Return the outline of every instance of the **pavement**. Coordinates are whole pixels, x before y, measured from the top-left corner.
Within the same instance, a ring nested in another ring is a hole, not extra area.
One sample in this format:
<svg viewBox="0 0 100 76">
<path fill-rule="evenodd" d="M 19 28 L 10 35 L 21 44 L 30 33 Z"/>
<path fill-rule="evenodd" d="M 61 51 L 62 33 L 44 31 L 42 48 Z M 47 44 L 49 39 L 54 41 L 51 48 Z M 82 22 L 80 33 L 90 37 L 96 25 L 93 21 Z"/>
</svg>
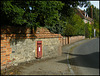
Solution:
<svg viewBox="0 0 100 76">
<path fill-rule="evenodd" d="M 63 46 L 62 48 L 63 52 L 62 56 L 57 57 L 55 58 L 49 59 L 39 62 L 32 64 L 28 66 L 23 66 L 24 68 L 25 69 L 21 70 L 21 75 L 73 75 L 72 71 L 70 70 L 68 65 L 69 63 L 67 61 L 67 54 L 65 54 L 69 52 L 67 51 L 71 49 L 71 48 L 77 46 L 75 45 L 79 45 L 90 40 L 91 39 L 84 39 L 86 40 L 82 40 L 72 44 Z"/>
<path fill-rule="evenodd" d="M 15 72 L 16 70 L 17 67 L 17 72 L 15 73 L 11 73 L 14 75 L 71 75 L 75 74 L 73 71 L 73 69 L 70 65 L 70 64 L 68 60 L 69 56 L 68 58 L 69 53 L 68 55 L 69 51 L 70 51 L 77 46 L 79 46 L 81 44 L 89 41 L 93 39 L 85 39 L 80 41 L 67 45 L 63 46 L 62 49 L 62 56 L 52 58 L 43 60 L 37 60 L 36 62 L 32 61 L 28 63 L 24 63 L 17 65 L 19 66 L 13 67 L 13 70 L 11 71 Z"/>
</svg>

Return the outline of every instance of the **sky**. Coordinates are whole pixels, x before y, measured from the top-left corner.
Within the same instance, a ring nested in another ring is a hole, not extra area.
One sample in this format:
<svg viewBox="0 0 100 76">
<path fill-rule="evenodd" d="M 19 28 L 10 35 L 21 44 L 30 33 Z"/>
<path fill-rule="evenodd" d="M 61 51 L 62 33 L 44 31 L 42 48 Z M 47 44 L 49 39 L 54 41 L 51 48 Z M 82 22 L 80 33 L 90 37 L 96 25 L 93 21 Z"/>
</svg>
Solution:
<svg viewBox="0 0 100 76">
<path fill-rule="evenodd" d="M 90 1 L 90 3 L 94 5 L 95 6 L 97 6 L 95 7 L 99 9 L 99 1 Z M 85 10 L 87 9 L 83 7 L 81 7 L 83 8 L 77 7 L 80 8 L 82 10 L 86 9 Z"/>
</svg>

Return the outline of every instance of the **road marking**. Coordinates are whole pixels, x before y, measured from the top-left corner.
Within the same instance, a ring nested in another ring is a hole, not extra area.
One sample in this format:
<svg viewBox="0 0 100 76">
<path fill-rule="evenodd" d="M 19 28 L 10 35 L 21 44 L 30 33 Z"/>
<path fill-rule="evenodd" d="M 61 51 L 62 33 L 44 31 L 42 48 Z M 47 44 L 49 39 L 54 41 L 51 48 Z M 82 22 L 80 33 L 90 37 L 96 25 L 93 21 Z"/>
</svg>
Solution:
<svg viewBox="0 0 100 76">
<path fill-rule="evenodd" d="M 67 59 L 68 67 L 72 75 L 76 75 L 75 74 L 70 65 L 68 58 L 69 58 L 69 54 L 68 53 L 67 55 Z M 69 53 L 69 51 L 67 52 Z"/>
<path fill-rule="evenodd" d="M 77 46 L 84 43 L 89 41 L 92 40 L 94 40 L 92 39 L 94 38 L 90 39 L 87 41 L 88 40 L 84 40 L 77 42 L 75 42 L 74 45 L 68 46 L 70 47 L 66 50 L 68 50 L 67 53 L 68 51 L 67 58 L 67 63 L 69 64 L 67 64 L 70 71 L 72 75 L 75 75 L 74 71 L 72 69 L 68 59 L 69 57 L 69 53 L 70 49 L 76 45 Z M 77 43 L 78 43 L 78 44 L 77 45 Z"/>
</svg>

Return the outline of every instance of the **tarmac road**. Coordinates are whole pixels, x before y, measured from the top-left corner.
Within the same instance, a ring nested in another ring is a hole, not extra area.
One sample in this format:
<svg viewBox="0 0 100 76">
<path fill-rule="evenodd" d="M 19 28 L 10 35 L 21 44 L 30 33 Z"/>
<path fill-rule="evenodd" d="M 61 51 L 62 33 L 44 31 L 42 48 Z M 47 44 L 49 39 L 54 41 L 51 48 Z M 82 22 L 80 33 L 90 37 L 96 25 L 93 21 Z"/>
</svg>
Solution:
<svg viewBox="0 0 100 76">
<path fill-rule="evenodd" d="M 75 66 L 77 67 L 79 72 L 77 72 L 81 74 L 79 75 L 99 75 L 99 38 L 98 38 L 91 40 L 75 48 L 72 53 L 68 54 L 74 57 L 72 58 L 70 58 L 69 61 L 73 61 L 74 59 L 75 63 L 71 63 L 70 65 Z M 75 71 L 74 69 L 73 71 Z"/>
</svg>

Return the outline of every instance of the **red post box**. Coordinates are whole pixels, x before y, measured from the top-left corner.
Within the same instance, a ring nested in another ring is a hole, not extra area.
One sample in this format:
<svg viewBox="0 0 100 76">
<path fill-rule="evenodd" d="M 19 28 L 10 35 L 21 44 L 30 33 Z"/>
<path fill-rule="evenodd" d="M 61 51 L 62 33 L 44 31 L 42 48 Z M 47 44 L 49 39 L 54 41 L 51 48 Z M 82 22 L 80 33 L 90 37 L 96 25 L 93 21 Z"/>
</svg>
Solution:
<svg viewBox="0 0 100 76">
<path fill-rule="evenodd" d="M 42 56 L 42 41 L 37 41 L 37 58 L 41 58 Z"/>
</svg>

